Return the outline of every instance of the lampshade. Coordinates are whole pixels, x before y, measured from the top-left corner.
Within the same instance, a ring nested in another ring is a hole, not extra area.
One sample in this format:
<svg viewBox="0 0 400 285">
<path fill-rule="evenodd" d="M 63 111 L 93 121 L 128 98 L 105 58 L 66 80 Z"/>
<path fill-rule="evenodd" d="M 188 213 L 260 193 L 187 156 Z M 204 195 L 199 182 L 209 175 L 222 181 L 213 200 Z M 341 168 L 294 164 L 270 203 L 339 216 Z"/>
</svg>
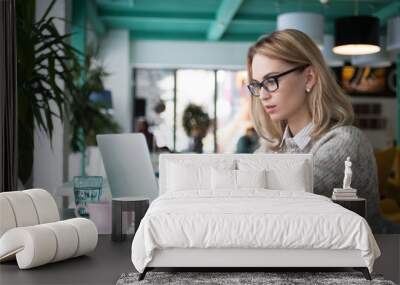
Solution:
<svg viewBox="0 0 400 285">
<path fill-rule="evenodd" d="M 400 50 L 400 16 L 395 16 L 397 17 L 390 18 L 387 23 L 387 45 L 386 47 L 388 51 Z"/>
<path fill-rule="evenodd" d="M 352 65 L 359 66 L 364 67 L 362 66 L 381 67 L 387 67 L 391 65 L 391 61 L 388 54 L 385 49 L 385 38 L 381 36 L 380 41 L 380 46 L 383 48 L 377 53 L 364 55 L 354 56 L 351 57 L 351 61 Z"/>
<path fill-rule="evenodd" d="M 326 62 L 329 66 L 334 67 L 343 66 L 344 62 L 347 58 L 344 56 L 339 55 L 332 53 L 332 49 L 334 45 L 334 39 L 333 35 L 326 34 L 325 36 L 324 34 L 324 45 L 322 51 L 322 53 Z"/>
<path fill-rule="evenodd" d="M 346 17 L 342 17 L 335 20 L 335 46 L 333 49 L 333 53 L 344 55 L 359 55 L 375 53 L 380 51 L 379 40 L 379 20 L 377 17 L 369 16 L 350 16 Z"/>
<path fill-rule="evenodd" d="M 289 13 L 285 13 L 278 16 L 277 21 L 277 30 L 290 29 L 296 29 L 301 31 L 308 35 L 319 47 L 320 49 L 323 47 L 324 25 L 324 17 L 320 14 L 305 12 L 293 12 Z"/>
</svg>

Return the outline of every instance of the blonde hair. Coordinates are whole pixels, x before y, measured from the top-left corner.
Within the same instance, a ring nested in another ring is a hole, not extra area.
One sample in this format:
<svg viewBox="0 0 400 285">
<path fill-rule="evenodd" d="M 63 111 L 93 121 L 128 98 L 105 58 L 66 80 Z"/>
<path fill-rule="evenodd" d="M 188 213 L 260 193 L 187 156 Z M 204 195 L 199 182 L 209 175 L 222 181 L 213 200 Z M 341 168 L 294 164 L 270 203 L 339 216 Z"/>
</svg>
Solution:
<svg viewBox="0 0 400 285">
<path fill-rule="evenodd" d="M 307 95 L 307 103 L 311 113 L 312 121 L 315 126 L 310 136 L 313 141 L 332 128 L 352 124 L 354 119 L 354 112 L 349 98 L 345 96 L 342 90 L 336 81 L 330 69 L 325 62 L 319 49 L 316 45 L 307 35 L 300 31 L 293 29 L 285 29 L 287 30 L 276 31 L 267 36 L 261 38 L 249 48 L 247 58 L 247 64 L 248 80 L 252 81 L 252 65 L 253 57 L 257 54 L 284 61 L 290 64 L 305 65 L 307 64 L 314 67 L 316 71 L 317 79 L 312 91 Z M 275 122 L 271 120 L 269 115 L 265 112 L 260 99 L 251 95 L 251 111 L 254 124 L 258 134 L 265 140 L 269 148 L 273 150 L 277 150 L 282 139 L 287 122 L 284 120 Z"/>
</svg>

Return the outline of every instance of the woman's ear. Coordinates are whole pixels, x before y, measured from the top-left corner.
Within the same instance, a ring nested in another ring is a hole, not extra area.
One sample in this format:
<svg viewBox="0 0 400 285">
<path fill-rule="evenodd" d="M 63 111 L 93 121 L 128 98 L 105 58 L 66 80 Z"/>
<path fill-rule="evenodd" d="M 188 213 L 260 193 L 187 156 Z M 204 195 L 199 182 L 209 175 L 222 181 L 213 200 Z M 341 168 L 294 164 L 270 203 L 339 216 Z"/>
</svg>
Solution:
<svg viewBox="0 0 400 285">
<path fill-rule="evenodd" d="M 311 91 L 315 85 L 317 81 L 317 76 L 315 68 L 313 66 L 309 66 L 304 70 L 305 76 L 305 89 L 308 94 Z"/>
</svg>

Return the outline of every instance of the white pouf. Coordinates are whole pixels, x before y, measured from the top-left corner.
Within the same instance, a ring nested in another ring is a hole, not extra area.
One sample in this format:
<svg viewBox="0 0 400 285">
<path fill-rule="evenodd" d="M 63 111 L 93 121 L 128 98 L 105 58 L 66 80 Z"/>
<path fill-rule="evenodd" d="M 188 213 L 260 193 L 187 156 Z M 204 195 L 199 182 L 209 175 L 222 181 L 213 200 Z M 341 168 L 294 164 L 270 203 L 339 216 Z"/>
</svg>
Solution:
<svg viewBox="0 0 400 285">
<path fill-rule="evenodd" d="M 31 190 L 8 192 L 0 193 L 0 212 L 1 216 L 0 231 L 0 262 L 13 259 L 16 259 L 20 269 L 26 269 L 86 254 L 95 249 L 98 241 L 98 234 L 96 226 L 92 221 L 82 218 L 76 218 L 59 222 L 59 215 L 57 207 L 53 198 L 46 190 L 40 189 L 31 189 Z"/>
</svg>

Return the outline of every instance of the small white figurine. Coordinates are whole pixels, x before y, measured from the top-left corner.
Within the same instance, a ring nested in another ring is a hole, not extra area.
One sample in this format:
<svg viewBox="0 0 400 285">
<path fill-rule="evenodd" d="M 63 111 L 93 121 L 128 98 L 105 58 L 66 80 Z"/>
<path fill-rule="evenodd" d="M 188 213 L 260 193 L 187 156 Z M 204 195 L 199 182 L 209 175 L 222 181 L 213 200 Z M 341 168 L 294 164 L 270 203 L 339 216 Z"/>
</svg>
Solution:
<svg viewBox="0 0 400 285">
<path fill-rule="evenodd" d="M 347 200 L 356 199 L 358 198 L 357 193 L 357 189 L 355 189 L 351 187 L 352 174 L 352 168 L 351 170 L 352 162 L 350 161 L 350 157 L 347 157 L 346 161 L 345 162 L 345 168 L 344 175 L 343 184 L 342 188 L 335 188 L 333 189 L 332 198 L 334 200 Z"/>
<path fill-rule="evenodd" d="M 352 164 L 350 160 L 350 157 L 347 157 L 347 159 L 345 162 L 344 180 L 343 181 L 343 189 L 352 189 L 351 186 L 352 173 L 352 169 L 351 168 Z"/>
</svg>

